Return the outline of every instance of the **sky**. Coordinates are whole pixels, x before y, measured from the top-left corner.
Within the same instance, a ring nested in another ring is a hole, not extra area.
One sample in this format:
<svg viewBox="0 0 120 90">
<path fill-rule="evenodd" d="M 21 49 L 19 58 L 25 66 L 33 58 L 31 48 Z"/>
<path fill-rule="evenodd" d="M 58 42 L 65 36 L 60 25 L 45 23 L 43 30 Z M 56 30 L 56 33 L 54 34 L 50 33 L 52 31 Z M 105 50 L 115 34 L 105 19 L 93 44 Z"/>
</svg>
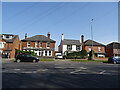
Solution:
<svg viewBox="0 0 120 90">
<path fill-rule="evenodd" d="M 118 41 L 118 3 L 116 2 L 3 2 L 2 5 L 2 33 L 7 34 L 12 34 L 19 35 L 20 40 L 24 39 L 25 33 L 27 33 L 29 38 L 30 37 L 36 35 L 43 35 L 47 36 L 47 33 L 50 32 L 51 34 L 51 39 L 55 40 L 56 42 L 56 50 L 58 49 L 58 45 L 60 44 L 62 32 L 64 34 L 64 38 L 66 39 L 70 39 L 81 40 L 81 35 L 84 35 L 85 40 L 90 39 L 91 39 L 91 19 L 93 19 L 92 25 L 93 29 L 93 40 L 106 45 L 107 44 L 113 42 Z"/>
</svg>

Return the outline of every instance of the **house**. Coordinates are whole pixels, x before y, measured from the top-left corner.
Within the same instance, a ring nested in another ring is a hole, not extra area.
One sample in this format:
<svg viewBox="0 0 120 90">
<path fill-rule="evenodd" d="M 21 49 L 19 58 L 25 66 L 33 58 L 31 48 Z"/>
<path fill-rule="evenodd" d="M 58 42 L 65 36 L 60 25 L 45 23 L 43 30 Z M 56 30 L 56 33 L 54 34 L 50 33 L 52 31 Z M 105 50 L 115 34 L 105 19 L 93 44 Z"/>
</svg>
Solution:
<svg viewBox="0 0 120 90">
<path fill-rule="evenodd" d="M 19 36 L 18 35 L 8 34 L 0 34 L 0 53 L 1 53 L 3 57 L 10 58 L 15 58 L 15 51 L 19 49 L 19 44 L 20 40 L 19 42 Z"/>
<path fill-rule="evenodd" d="M 50 38 L 50 33 L 48 33 L 47 36 L 41 35 L 36 35 L 31 37 L 27 37 L 27 35 L 25 35 L 25 39 L 21 40 L 21 49 L 24 51 L 32 51 L 36 53 L 38 57 L 39 56 L 43 56 L 50 57 L 55 56 L 55 41 L 51 39 Z"/>
<path fill-rule="evenodd" d="M 106 45 L 106 57 L 113 56 L 120 56 L 120 43 L 116 42 L 112 42 L 112 43 Z"/>
<path fill-rule="evenodd" d="M 89 53 L 92 49 L 94 52 L 96 57 L 105 57 L 105 45 L 102 44 L 95 41 L 89 40 L 89 39 L 85 41 L 84 44 L 84 49 Z"/>
<path fill-rule="evenodd" d="M 66 52 L 70 53 L 71 52 L 76 52 L 81 51 L 81 45 L 80 40 L 64 39 L 64 34 L 62 34 L 62 36 L 60 44 L 58 47 L 58 51 L 61 53 L 63 54 L 61 55 L 66 55 Z"/>
</svg>

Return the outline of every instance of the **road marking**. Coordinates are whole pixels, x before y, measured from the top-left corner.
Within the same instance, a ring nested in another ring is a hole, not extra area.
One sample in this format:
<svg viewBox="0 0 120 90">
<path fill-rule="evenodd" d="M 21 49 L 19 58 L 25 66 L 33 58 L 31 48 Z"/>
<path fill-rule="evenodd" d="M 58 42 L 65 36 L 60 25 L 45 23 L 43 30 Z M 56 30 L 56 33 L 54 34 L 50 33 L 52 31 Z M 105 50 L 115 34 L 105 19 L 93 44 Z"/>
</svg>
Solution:
<svg viewBox="0 0 120 90">
<path fill-rule="evenodd" d="M 20 69 L 13 69 L 17 71 L 22 70 Z"/>
<path fill-rule="evenodd" d="M 82 69 L 86 69 L 88 68 L 82 67 L 79 68 Z"/>
<path fill-rule="evenodd" d="M 102 74 L 107 71 L 105 70 L 102 71 L 98 74 Z"/>
<path fill-rule="evenodd" d="M 70 72 L 71 74 L 76 73 L 81 71 L 83 70 L 77 70 Z"/>
</svg>

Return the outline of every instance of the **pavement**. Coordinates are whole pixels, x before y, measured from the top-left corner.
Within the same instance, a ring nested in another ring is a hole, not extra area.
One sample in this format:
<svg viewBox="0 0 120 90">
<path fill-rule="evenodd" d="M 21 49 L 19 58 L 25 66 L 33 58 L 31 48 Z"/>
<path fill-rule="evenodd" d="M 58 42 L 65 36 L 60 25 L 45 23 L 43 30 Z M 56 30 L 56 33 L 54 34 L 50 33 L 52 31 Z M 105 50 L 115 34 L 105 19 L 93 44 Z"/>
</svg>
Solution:
<svg viewBox="0 0 120 90">
<path fill-rule="evenodd" d="M 18 63 L 11 61 L 7 60 L 9 61 L 3 61 L 2 64 L 2 84 L 3 88 L 119 88 L 120 75 L 119 70 L 120 69 L 119 64 L 115 64 L 98 62 L 75 62 L 63 60 L 59 60 L 48 62 L 44 62 L 46 61 L 36 63 L 28 62 L 22 62 Z"/>
</svg>

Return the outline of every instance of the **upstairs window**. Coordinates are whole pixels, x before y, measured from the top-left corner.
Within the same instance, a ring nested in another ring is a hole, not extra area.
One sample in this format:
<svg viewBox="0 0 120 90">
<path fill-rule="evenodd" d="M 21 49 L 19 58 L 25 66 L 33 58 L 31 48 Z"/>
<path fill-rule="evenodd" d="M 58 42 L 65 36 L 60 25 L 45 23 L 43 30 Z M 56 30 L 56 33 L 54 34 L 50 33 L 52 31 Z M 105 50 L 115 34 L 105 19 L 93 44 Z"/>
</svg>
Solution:
<svg viewBox="0 0 120 90">
<path fill-rule="evenodd" d="M 40 47 L 42 47 L 42 42 L 40 42 Z"/>
<path fill-rule="evenodd" d="M 98 51 L 102 51 L 102 47 L 98 47 Z"/>
<path fill-rule="evenodd" d="M 27 42 L 27 47 L 30 47 L 30 42 Z"/>
<path fill-rule="evenodd" d="M 47 42 L 47 47 L 50 47 L 50 42 Z"/>
<path fill-rule="evenodd" d="M 76 50 L 80 50 L 80 46 L 78 45 L 76 45 Z"/>
<path fill-rule="evenodd" d="M 4 43 L 2 42 L 0 42 L 0 48 L 4 48 Z"/>
<path fill-rule="evenodd" d="M 88 50 L 91 51 L 92 49 L 91 45 L 90 47 L 89 45 Z"/>
<path fill-rule="evenodd" d="M 67 45 L 67 50 L 72 50 L 72 45 Z"/>
<path fill-rule="evenodd" d="M 6 35 L 6 38 L 9 39 L 9 35 Z"/>
<path fill-rule="evenodd" d="M 35 47 L 38 47 L 38 42 L 35 42 Z"/>
</svg>

